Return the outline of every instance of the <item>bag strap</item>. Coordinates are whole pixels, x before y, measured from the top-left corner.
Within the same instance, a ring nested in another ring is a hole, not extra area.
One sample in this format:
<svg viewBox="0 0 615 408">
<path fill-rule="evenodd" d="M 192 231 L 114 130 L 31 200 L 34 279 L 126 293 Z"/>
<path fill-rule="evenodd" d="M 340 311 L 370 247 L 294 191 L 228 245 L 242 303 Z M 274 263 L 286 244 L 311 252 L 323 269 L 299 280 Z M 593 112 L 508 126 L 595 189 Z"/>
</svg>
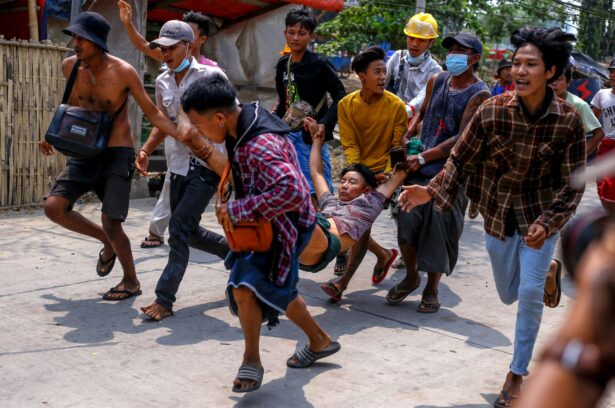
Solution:
<svg viewBox="0 0 615 408">
<path fill-rule="evenodd" d="M 286 98 L 286 108 L 287 106 L 287 109 L 291 102 L 290 100 L 291 98 L 291 75 L 290 77 L 291 69 L 290 71 L 292 55 L 291 57 L 291 55 L 288 56 L 287 67 L 287 77 Z"/>
<path fill-rule="evenodd" d="M 220 204 L 227 202 L 227 200 L 224 200 L 223 196 L 226 195 L 229 175 L 231 170 L 231 166 L 230 161 L 227 161 L 217 189 L 215 203 L 215 208 L 218 208 Z"/>
<path fill-rule="evenodd" d="M 324 104 L 326 100 L 326 91 L 324 95 L 323 96 L 323 97 L 317 106 L 316 105 L 315 111 L 315 115 L 317 115 L 319 111 L 320 111 Z"/>
<path fill-rule="evenodd" d="M 128 96 L 127 96 L 122 105 L 114 113 L 111 117 L 111 121 L 114 121 L 124 108 L 126 105 L 128 101 Z"/>
<path fill-rule="evenodd" d="M 81 61 L 77 60 L 72 69 L 68 79 L 62 99 L 62 104 L 66 104 L 67 103 L 73 88 L 74 84 Z"/>
<path fill-rule="evenodd" d="M 291 58 L 290 54 L 288 59 L 287 66 L 287 99 L 286 103 L 288 107 L 290 103 L 290 87 L 291 83 L 290 76 Z M 326 101 L 326 91 L 325 93 L 315 109 L 315 114 L 317 114 L 323 106 Z"/>
<path fill-rule="evenodd" d="M 65 90 L 62 99 L 62 105 L 67 103 L 73 88 L 81 61 L 77 60 L 72 69 L 66 84 Z M 128 101 L 128 96 L 119 108 L 111 117 L 111 120 L 114 121 L 124 108 Z"/>
</svg>

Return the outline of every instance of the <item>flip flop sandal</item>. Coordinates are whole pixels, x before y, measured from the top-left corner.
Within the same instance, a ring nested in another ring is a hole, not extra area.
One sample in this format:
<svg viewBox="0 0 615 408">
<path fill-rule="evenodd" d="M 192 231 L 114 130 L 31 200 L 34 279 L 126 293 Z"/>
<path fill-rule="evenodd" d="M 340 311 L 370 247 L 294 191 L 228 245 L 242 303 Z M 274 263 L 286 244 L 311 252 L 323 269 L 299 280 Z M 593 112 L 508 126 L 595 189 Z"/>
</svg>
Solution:
<svg viewBox="0 0 615 408">
<path fill-rule="evenodd" d="M 343 291 L 340 291 L 332 282 L 328 282 L 320 286 L 323 291 L 334 301 L 337 302 L 341 301 L 341 298 Z"/>
<path fill-rule="evenodd" d="M 557 266 L 556 270 L 555 277 L 556 288 L 555 293 L 551 294 L 544 290 L 544 302 L 545 306 L 552 308 L 556 308 L 559 304 L 561 299 L 562 290 L 561 285 L 561 281 L 562 263 L 558 260 L 553 260 L 556 262 Z"/>
<path fill-rule="evenodd" d="M 248 365 L 242 365 L 239 369 L 236 378 L 241 381 L 253 381 L 256 383 L 251 386 L 246 388 L 242 388 L 241 385 L 233 385 L 232 391 L 236 393 L 244 393 L 254 391 L 260 388 L 263 379 L 264 373 L 264 368 L 258 368 Z"/>
<path fill-rule="evenodd" d="M 110 259 L 106 261 L 103 260 L 102 256 L 104 248 L 99 252 L 99 258 L 97 263 L 96 270 L 98 276 L 103 277 L 107 276 L 112 270 L 114 266 L 117 255 L 114 253 Z"/>
<path fill-rule="evenodd" d="M 345 252 L 341 253 L 337 256 L 336 261 L 334 268 L 334 275 L 337 276 L 343 276 L 346 270 L 349 258 L 348 253 L 348 251 Z"/>
<path fill-rule="evenodd" d="M 386 264 L 383 269 L 377 269 L 375 265 L 372 276 L 372 284 L 377 285 L 381 283 L 386 277 L 393 263 L 397 257 L 399 252 L 394 247 L 391 251 L 391 256 L 389 260 Z"/>
<path fill-rule="evenodd" d="M 393 263 L 391 267 L 395 269 L 405 269 L 406 267 L 403 257 L 400 257 Z"/>
<path fill-rule="evenodd" d="M 158 322 L 168 317 L 174 316 L 174 314 L 173 310 L 166 309 L 165 307 L 158 305 L 161 307 L 170 314 L 159 319 L 155 319 L 154 317 L 143 311 L 142 312 L 144 316 L 147 318 L 143 319 L 147 321 Z"/>
<path fill-rule="evenodd" d="M 136 291 L 123 290 L 119 290 L 112 287 L 112 288 L 103 295 L 103 300 L 116 301 L 120 301 L 134 297 L 142 294 L 142 291 L 140 289 Z M 113 297 L 109 295 L 115 295 L 113 294 L 125 295 L 122 297 L 123 296 L 117 297 Z"/>
<path fill-rule="evenodd" d="M 442 305 L 438 302 L 430 303 L 424 302 L 422 299 L 417 309 L 418 312 L 427 314 L 430 313 L 434 313 L 438 312 L 441 306 Z"/>
<path fill-rule="evenodd" d="M 140 247 L 145 249 L 150 248 L 156 248 L 164 244 L 164 240 L 156 237 L 153 238 L 145 237 L 143 241 L 141 242 Z"/>
<path fill-rule="evenodd" d="M 517 399 L 518 395 L 513 394 L 509 394 L 509 393 L 503 390 L 502 390 L 499 395 L 497 399 L 494 402 L 493 407 L 496 408 L 509 408 L 514 404 L 507 404 Z"/>
<path fill-rule="evenodd" d="M 311 365 L 318 360 L 329 356 L 338 352 L 341 348 L 341 346 L 338 342 L 332 341 L 326 348 L 318 352 L 314 352 L 306 345 L 301 349 L 295 352 L 287 361 L 287 366 L 293 368 L 305 368 Z M 298 363 L 294 362 L 295 359 Z"/>
<path fill-rule="evenodd" d="M 420 282 L 415 288 L 409 289 L 399 289 L 397 284 L 390 289 L 386 296 L 387 302 L 391 304 L 398 304 L 400 303 L 415 290 L 420 286 Z"/>
</svg>

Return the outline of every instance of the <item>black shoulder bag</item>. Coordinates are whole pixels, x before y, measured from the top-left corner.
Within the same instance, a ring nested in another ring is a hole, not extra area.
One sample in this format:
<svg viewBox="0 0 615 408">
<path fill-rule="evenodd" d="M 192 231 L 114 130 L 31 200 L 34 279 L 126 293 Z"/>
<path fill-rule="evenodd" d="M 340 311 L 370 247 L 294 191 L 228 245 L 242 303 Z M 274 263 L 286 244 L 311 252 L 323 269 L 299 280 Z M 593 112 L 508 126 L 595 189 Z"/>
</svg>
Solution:
<svg viewBox="0 0 615 408">
<path fill-rule="evenodd" d="M 57 150 L 68 156 L 76 158 L 90 158 L 99 154 L 106 148 L 111 132 L 114 121 L 126 105 L 128 98 L 114 114 L 110 115 L 105 112 L 94 112 L 75 106 L 71 106 L 67 104 L 70 95 L 76 78 L 80 61 L 76 61 L 67 82 L 61 105 L 57 108 L 44 139 Z"/>
</svg>

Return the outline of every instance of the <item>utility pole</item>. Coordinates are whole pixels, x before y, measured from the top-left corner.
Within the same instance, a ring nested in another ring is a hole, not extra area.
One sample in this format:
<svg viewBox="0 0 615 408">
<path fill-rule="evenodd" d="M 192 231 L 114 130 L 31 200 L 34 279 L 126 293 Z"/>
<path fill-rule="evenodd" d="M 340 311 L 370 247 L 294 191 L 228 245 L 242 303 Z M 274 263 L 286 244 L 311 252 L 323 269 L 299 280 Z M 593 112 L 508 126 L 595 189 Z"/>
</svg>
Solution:
<svg viewBox="0 0 615 408">
<path fill-rule="evenodd" d="M 416 9 L 415 11 L 416 13 L 425 12 L 426 6 L 426 0 L 417 0 L 416 5 Z"/>
<path fill-rule="evenodd" d="M 30 39 L 34 41 L 39 41 L 38 23 L 37 12 L 37 4 L 36 0 L 28 0 L 28 11 L 29 29 Z"/>
</svg>

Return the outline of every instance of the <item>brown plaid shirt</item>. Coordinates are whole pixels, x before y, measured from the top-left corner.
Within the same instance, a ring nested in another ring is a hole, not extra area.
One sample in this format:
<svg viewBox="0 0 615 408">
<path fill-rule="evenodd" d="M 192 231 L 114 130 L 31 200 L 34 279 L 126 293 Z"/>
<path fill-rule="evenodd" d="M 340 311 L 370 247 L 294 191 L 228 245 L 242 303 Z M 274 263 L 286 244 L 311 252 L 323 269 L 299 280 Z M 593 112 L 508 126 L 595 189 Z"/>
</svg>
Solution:
<svg viewBox="0 0 615 408">
<path fill-rule="evenodd" d="M 475 218 L 477 210 L 483 216 L 485 229 L 488 234 L 504 240 L 506 214 L 512 205 L 522 235 L 527 235 L 529 226 L 535 222 L 544 227 L 548 237 L 561 229 L 576 209 L 584 191 L 570 188 L 568 181 L 573 172 L 585 166 L 585 137 L 580 116 L 573 106 L 554 96 L 546 112 L 535 123 L 529 124 L 515 91 L 488 99 L 481 105 L 455 145 L 444 169 L 428 184 L 428 191 L 434 196 L 436 209 L 440 211 L 448 211 L 454 202 L 458 191 L 465 184 L 466 195 L 472 202 L 469 215 Z"/>
</svg>

